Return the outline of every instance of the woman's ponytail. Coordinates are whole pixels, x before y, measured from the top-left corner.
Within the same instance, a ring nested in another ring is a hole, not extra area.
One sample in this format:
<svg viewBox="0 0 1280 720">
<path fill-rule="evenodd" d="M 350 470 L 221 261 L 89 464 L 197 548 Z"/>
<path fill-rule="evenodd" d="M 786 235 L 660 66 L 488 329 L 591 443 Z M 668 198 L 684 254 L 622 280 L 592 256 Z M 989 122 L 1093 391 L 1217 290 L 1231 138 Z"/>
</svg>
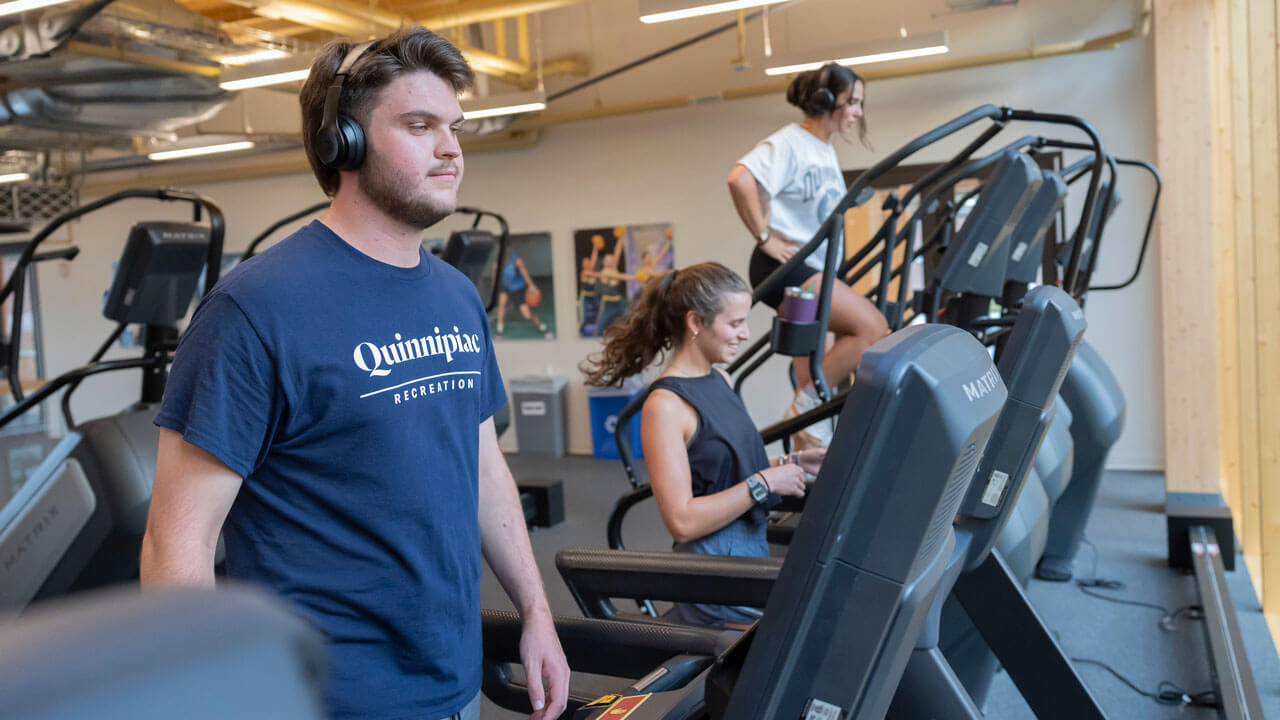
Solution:
<svg viewBox="0 0 1280 720">
<path fill-rule="evenodd" d="M 643 371 L 665 352 L 676 347 L 683 341 L 686 315 L 692 309 L 706 324 L 710 325 L 723 306 L 723 295 L 727 292 L 751 292 L 745 282 L 735 273 L 719 263 L 709 262 L 651 277 L 625 315 L 605 329 L 603 349 L 580 365 L 588 385 L 604 387 L 621 385 L 624 380 Z"/>
</svg>

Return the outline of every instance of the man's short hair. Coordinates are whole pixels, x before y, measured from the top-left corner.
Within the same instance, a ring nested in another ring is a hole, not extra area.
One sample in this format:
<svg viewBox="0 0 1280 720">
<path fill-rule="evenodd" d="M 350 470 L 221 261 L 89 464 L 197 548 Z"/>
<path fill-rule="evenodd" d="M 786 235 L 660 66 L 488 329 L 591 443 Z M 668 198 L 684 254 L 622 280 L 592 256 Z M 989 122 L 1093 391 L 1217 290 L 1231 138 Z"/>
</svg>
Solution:
<svg viewBox="0 0 1280 720">
<path fill-rule="evenodd" d="M 473 72 L 460 51 L 446 39 L 421 26 L 405 26 L 376 42 L 355 65 L 345 79 L 337 112 L 350 116 L 365 128 L 384 87 L 405 73 L 423 71 L 436 75 L 458 92 L 471 86 L 474 79 Z M 339 172 L 321 163 L 314 149 L 314 138 L 322 123 L 326 94 L 343 60 L 358 43 L 336 40 L 325 45 L 318 54 L 300 94 L 304 149 L 314 173 L 326 195 L 336 195 L 340 179 Z"/>
</svg>

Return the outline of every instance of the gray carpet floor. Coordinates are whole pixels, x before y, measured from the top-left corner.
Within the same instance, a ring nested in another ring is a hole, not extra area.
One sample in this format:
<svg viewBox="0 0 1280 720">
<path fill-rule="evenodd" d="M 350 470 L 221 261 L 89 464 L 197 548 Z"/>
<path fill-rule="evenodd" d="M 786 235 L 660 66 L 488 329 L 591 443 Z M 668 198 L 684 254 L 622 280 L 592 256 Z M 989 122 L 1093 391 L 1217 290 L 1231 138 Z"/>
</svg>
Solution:
<svg viewBox="0 0 1280 720">
<path fill-rule="evenodd" d="M 1085 595 L 1075 584 L 1033 581 L 1028 591 L 1034 605 L 1070 655 L 1106 663 L 1143 690 L 1152 693 L 1166 680 L 1193 694 L 1211 688 L 1202 622 L 1181 615 L 1169 630 L 1161 627 L 1162 610 L 1118 604 Z M 1165 564 L 1164 493 L 1163 476 L 1151 473 L 1111 472 L 1104 480 L 1087 533 L 1092 546 L 1084 546 L 1076 560 L 1076 577 L 1095 576 L 1124 582 L 1123 589 L 1091 591 L 1119 599 L 1142 601 L 1174 610 L 1197 602 L 1193 577 L 1170 571 Z M 579 611 L 555 570 L 554 555 L 562 547 L 605 548 L 605 523 L 615 501 L 629 487 L 618 462 L 577 456 L 564 458 L 512 455 L 508 459 L 517 479 L 556 478 L 564 482 L 567 520 L 553 528 L 537 529 L 530 535 L 552 609 L 557 614 L 576 616 Z M 1242 562 L 1227 578 L 1266 715 L 1280 718 L 1280 661 Z M 1173 718 L 1195 720 L 1216 717 L 1212 709 L 1161 705 L 1137 693 L 1100 666 L 1080 662 L 1077 669 L 1110 718 Z M 652 502 L 636 507 L 628 516 L 623 536 L 629 549 L 665 550 L 671 543 Z M 1034 717 L 1007 676 L 998 675 L 985 708 L 987 717 L 1015 720 Z M 481 590 L 485 607 L 509 608 L 511 604 L 487 568 Z M 486 700 L 481 715 L 487 720 L 524 717 L 498 708 Z"/>
</svg>

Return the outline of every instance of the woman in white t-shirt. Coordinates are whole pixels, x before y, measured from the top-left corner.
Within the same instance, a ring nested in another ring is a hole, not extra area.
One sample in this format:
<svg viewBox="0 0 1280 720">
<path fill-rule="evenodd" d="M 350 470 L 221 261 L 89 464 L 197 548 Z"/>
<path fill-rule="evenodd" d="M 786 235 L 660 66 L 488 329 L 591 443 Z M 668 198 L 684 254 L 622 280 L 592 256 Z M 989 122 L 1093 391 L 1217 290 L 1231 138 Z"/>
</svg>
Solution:
<svg viewBox="0 0 1280 720">
<path fill-rule="evenodd" d="M 804 119 L 777 130 L 740 159 L 728 176 L 729 188 L 736 210 L 756 243 L 748 274 L 753 287 L 758 285 L 813 237 L 847 191 L 832 140 L 836 134 L 846 136 L 855 129 L 865 145 L 866 130 L 863 109 L 865 83 L 850 69 L 830 62 L 821 68 L 797 75 L 787 89 L 786 100 L 804 111 Z M 823 363 L 824 376 L 834 384 L 851 375 L 866 348 L 889 333 L 886 321 L 873 304 L 843 282 L 835 281 L 828 324 L 836 339 L 826 350 Z M 820 404 L 804 359 L 795 359 L 798 390 L 786 416 L 800 415 Z M 784 285 L 817 289 L 825 258 L 825 243 L 788 277 Z M 825 447 L 830 443 L 831 423 L 823 422 L 810 427 L 798 439 L 803 445 Z M 782 287 L 762 300 L 776 309 L 782 300 Z"/>
</svg>

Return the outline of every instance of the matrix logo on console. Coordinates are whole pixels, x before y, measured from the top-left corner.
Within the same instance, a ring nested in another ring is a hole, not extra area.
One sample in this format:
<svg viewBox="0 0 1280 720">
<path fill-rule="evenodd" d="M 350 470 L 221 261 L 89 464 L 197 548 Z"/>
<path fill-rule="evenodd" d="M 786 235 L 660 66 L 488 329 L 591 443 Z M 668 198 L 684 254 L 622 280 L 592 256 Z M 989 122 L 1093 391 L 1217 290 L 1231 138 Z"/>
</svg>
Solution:
<svg viewBox="0 0 1280 720">
<path fill-rule="evenodd" d="M 999 381 L 999 376 L 995 368 L 991 368 L 985 374 L 974 381 L 963 384 L 963 388 L 968 401 L 973 402 L 984 397 L 992 392 L 996 388 Z"/>
<path fill-rule="evenodd" d="M 480 337 L 476 334 L 465 334 L 455 325 L 452 333 L 441 334 L 439 327 L 433 327 L 434 335 L 404 340 L 399 332 L 394 334 L 394 342 L 379 346 L 367 341 L 359 343 L 354 349 L 353 358 L 355 365 L 371 377 L 381 377 L 389 375 L 391 366 L 409 361 L 444 354 L 447 363 L 451 363 L 456 353 L 480 353 Z"/>
</svg>

